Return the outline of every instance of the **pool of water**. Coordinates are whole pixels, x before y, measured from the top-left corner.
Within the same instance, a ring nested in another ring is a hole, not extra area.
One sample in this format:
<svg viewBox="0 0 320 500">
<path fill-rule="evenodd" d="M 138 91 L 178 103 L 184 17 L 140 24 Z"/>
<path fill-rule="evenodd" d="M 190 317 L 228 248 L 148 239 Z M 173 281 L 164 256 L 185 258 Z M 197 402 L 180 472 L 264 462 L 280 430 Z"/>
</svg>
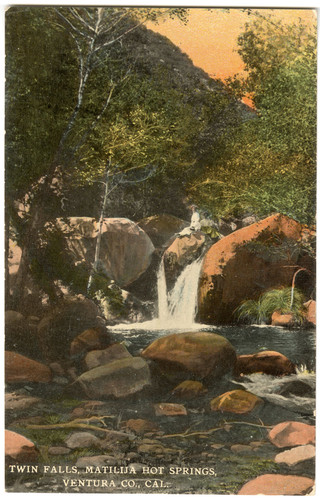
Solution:
<svg viewBox="0 0 320 500">
<path fill-rule="evenodd" d="M 314 330 L 288 329 L 277 327 L 255 325 L 245 326 L 217 326 L 199 325 L 195 324 L 190 328 L 181 330 L 177 329 L 161 329 L 161 325 L 157 325 L 154 329 L 155 323 L 150 322 L 142 324 L 139 328 L 139 323 L 132 325 L 117 325 L 112 328 L 112 334 L 114 341 L 125 341 L 131 354 L 137 354 L 157 338 L 182 331 L 207 331 L 216 333 L 228 339 L 235 349 L 238 355 L 254 353 L 263 350 L 268 350 L 277 351 L 286 356 L 294 363 L 298 366 L 311 371 L 315 370 L 316 334 Z"/>
</svg>

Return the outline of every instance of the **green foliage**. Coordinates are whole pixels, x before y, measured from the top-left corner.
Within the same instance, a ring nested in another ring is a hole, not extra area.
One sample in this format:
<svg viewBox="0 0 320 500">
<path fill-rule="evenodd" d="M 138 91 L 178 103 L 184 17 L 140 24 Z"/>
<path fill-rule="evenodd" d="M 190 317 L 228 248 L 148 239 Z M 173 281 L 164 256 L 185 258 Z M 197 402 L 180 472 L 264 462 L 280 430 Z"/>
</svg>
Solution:
<svg viewBox="0 0 320 500">
<path fill-rule="evenodd" d="M 239 306 L 235 312 L 238 319 L 246 322 L 259 324 L 266 323 L 270 323 L 272 314 L 276 311 L 282 314 L 292 313 L 298 323 L 301 323 L 303 317 L 302 313 L 303 303 L 305 302 L 305 298 L 302 292 L 295 288 L 294 290 L 292 307 L 291 308 L 292 287 L 285 287 L 283 288 L 270 290 L 261 295 L 257 300 L 249 300 L 245 301 Z"/>
<path fill-rule="evenodd" d="M 283 213 L 301 222 L 310 224 L 314 222 L 316 190 L 315 182 L 316 150 L 316 37 L 315 28 L 312 24 L 306 25 L 301 22 L 287 26 L 268 15 L 253 13 L 238 41 L 240 47 L 239 52 L 246 64 L 247 78 L 236 77 L 228 82 L 231 90 L 239 97 L 246 96 L 251 97 L 255 106 L 251 119 L 244 122 L 225 143 L 218 160 L 214 164 L 214 169 L 208 161 L 208 168 L 191 188 L 190 192 L 197 203 L 204 204 L 217 216 L 238 215 L 249 212 L 264 217 L 274 212 Z"/>
</svg>

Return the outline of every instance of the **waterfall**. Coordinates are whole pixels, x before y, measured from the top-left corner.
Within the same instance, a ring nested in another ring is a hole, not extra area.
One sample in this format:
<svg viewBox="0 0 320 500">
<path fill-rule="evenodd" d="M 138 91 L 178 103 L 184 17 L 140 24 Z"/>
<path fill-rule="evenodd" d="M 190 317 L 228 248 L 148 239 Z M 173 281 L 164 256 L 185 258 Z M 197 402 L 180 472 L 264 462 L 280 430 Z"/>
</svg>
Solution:
<svg viewBox="0 0 320 500">
<path fill-rule="evenodd" d="M 190 327 L 194 324 L 197 311 L 198 283 L 203 258 L 201 257 L 194 261 L 185 268 L 178 277 L 176 282 L 170 293 L 167 293 L 164 265 L 163 258 L 159 268 L 157 280 L 158 292 L 158 315 L 157 322 L 164 328 L 185 328 Z"/>
<path fill-rule="evenodd" d="M 178 277 L 172 290 L 168 294 L 167 290 L 164 263 L 162 258 L 157 275 L 158 309 L 158 317 L 151 320 L 140 323 L 124 323 L 115 325 L 109 328 L 116 331 L 121 330 L 129 330 L 132 337 L 132 331 L 138 330 L 156 330 L 161 331 L 172 330 L 179 330 L 183 329 L 185 331 L 207 326 L 194 323 L 197 312 L 198 284 L 203 256 L 186 266 Z"/>
</svg>

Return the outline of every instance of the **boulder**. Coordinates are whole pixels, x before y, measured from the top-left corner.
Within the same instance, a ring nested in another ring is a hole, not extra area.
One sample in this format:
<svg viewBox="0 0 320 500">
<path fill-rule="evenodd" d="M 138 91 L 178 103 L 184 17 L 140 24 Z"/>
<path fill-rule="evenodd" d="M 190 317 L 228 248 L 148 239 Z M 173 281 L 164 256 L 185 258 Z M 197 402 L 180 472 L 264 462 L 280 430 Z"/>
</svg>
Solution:
<svg viewBox="0 0 320 500">
<path fill-rule="evenodd" d="M 316 326 L 316 301 L 312 300 L 310 300 L 303 304 L 305 310 L 305 314 L 304 314 L 306 322 L 310 325 L 312 326 Z"/>
<path fill-rule="evenodd" d="M 312 488 L 315 481 L 311 478 L 293 475 L 265 474 L 251 480 L 247 483 L 239 490 L 238 495 L 306 495 Z"/>
<path fill-rule="evenodd" d="M 172 381 L 182 381 L 187 378 L 206 379 L 212 379 L 221 377 L 232 370 L 236 360 L 236 354 L 234 349 L 230 343 L 223 337 L 214 333 L 204 332 L 189 333 L 183 333 L 173 334 L 157 339 L 141 352 L 141 356 L 154 361 L 160 369 L 163 374 Z"/>
<path fill-rule="evenodd" d="M 16 463 L 20 463 L 25 464 L 37 462 L 39 458 L 39 453 L 34 443 L 22 435 L 15 432 L 9 430 L 5 430 L 5 454 L 6 462 L 11 464 Z"/>
<path fill-rule="evenodd" d="M 154 249 L 153 244 L 149 237 L 138 225 L 126 218 L 104 218 L 102 226 L 102 233 L 100 253 L 99 269 L 109 278 L 116 281 L 121 286 L 125 286 L 136 280 L 149 266 Z M 74 264 L 85 263 L 91 266 L 94 261 L 94 257 L 97 238 L 99 230 L 99 221 L 93 218 L 87 217 L 70 217 L 66 219 L 60 218 L 56 220 L 56 226 L 61 231 L 65 238 L 69 250 L 74 257 Z"/>
<path fill-rule="evenodd" d="M 86 448 L 99 448 L 100 446 L 100 439 L 93 434 L 89 432 L 75 432 L 71 434 L 70 434 L 66 440 L 64 441 L 66 446 L 71 449 Z"/>
<path fill-rule="evenodd" d="M 120 343 L 116 343 L 103 350 L 95 350 L 91 351 L 86 355 L 85 360 L 85 364 L 88 370 L 104 365 L 110 362 L 118 359 L 127 358 L 132 358 L 131 354 L 128 351 L 124 345 Z"/>
<path fill-rule="evenodd" d="M 280 448 L 296 446 L 302 445 L 313 444 L 315 443 L 315 427 L 311 425 L 300 422 L 292 421 L 287 421 L 278 424 L 269 431 L 268 436 L 269 440 L 277 447 Z"/>
<path fill-rule="evenodd" d="M 106 340 L 100 328 L 92 328 L 86 330 L 79 335 L 71 342 L 70 349 L 70 357 L 76 357 L 85 355 L 89 351 L 90 351 L 104 347 Z"/>
<path fill-rule="evenodd" d="M 309 444 L 307 445 L 297 446 L 291 449 L 282 452 L 276 455 L 275 459 L 274 459 L 276 463 L 283 463 L 289 466 L 294 466 L 302 462 L 315 458 L 315 446 Z"/>
<path fill-rule="evenodd" d="M 140 357 L 131 357 L 129 358 L 124 358 L 113 361 L 102 366 L 97 367 L 85 372 L 79 376 L 77 380 L 83 388 L 88 397 L 94 398 L 99 397 L 114 397 L 119 398 L 128 396 L 136 393 L 140 391 L 151 384 L 149 368 L 146 362 Z"/>
<path fill-rule="evenodd" d="M 247 391 L 239 389 L 227 392 L 211 400 L 210 405 L 211 411 L 218 411 L 234 413 L 239 414 L 243 414 L 248 413 L 254 409 L 258 405 L 262 404 L 263 400 L 257 396 Z"/>
<path fill-rule="evenodd" d="M 275 214 L 265 219 L 235 231 L 212 245 L 206 254 L 203 262 L 199 285 L 199 300 L 198 321 L 213 324 L 226 324 L 232 321 L 234 312 L 243 300 L 256 299 L 266 290 L 283 286 L 291 286 L 293 276 L 300 259 L 299 252 L 287 251 L 294 245 L 303 244 L 313 237 L 313 232 L 303 225 L 281 214 Z"/>
<path fill-rule="evenodd" d="M 186 380 L 186 381 L 181 382 L 178 386 L 173 389 L 172 394 L 177 397 L 185 399 L 192 399 L 201 396 L 207 392 L 207 390 L 201 382 L 197 381 L 190 380 Z"/>
<path fill-rule="evenodd" d="M 175 282 L 178 276 L 185 267 L 196 259 L 201 253 L 201 251 L 205 243 L 206 239 L 205 235 L 199 231 L 197 231 L 189 235 L 184 236 L 180 238 L 176 238 L 163 255 L 164 261 L 167 285 L 170 289 Z"/>
<path fill-rule="evenodd" d="M 295 317 L 293 313 L 289 313 L 281 314 L 281 312 L 277 311 L 276 311 L 272 314 L 271 321 L 271 325 L 274 326 L 278 326 L 283 327 L 290 328 L 296 325 L 296 322 Z"/>
<path fill-rule="evenodd" d="M 80 295 L 75 297 L 70 296 L 62 300 L 57 306 L 53 308 L 43 317 L 38 325 L 37 334 L 42 355 L 45 360 L 51 362 L 56 361 L 60 361 L 69 357 L 71 344 L 74 339 L 88 329 L 99 329 L 101 335 L 106 334 L 105 321 L 101 315 L 101 311 L 97 305 L 91 300 Z"/>
<path fill-rule="evenodd" d="M 146 217 L 137 223 L 141 228 L 150 238 L 155 247 L 161 247 L 165 245 L 175 234 L 180 232 L 181 230 L 189 225 L 189 222 L 183 220 L 171 215 L 165 214 Z"/>
<path fill-rule="evenodd" d="M 18 413 L 19 411 L 24 412 L 28 408 L 35 406 L 39 403 L 41 403 L 41 399 L 31 396 L 27 394 L 20 394 L 16 392 L 5 392 L 5 407 L 6 411 L 12 411 Z"/>
<path fill-rule="evenodd" d="M 51 381 L 52 377 L 52 373 L 49 367 L 37 361 L 33 360 L 14 352 L 6 351 L 5 354 L 5 379 L 6 383 L 15 383 L 38 382 L 46 383 Z"/>
<path fill-rule="evenodd" d="M 170 403 L 158 403 L 153 405 L 154 407 L 155 412 L 156 416 L 174 416 L 187 415 L 187 411 L 185 407 L 184 406 L 180 404 Z"/>
<path fill-rule="evenodd" d="M 270 375 L 278 376 L 294 374 L 296 373 L 296 367 L 287 357 L 280 353 L 275 351 L 262 351 L 257 353 L 237 356 L 237 359 L 234 372 L 235 376 L 245 375 L 258 372 Z"/>
</svg>

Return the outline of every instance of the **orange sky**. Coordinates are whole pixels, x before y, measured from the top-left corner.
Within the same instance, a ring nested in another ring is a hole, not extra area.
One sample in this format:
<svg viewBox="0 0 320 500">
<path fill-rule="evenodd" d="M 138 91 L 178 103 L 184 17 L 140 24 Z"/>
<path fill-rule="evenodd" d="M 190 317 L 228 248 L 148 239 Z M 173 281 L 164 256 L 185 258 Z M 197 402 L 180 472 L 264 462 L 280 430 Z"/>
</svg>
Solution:
<svg viewBox="0 0 320 500">
<path fill-rule="evenodd" d="M 236 73 L 243 71 L 243 63 L 237 51 L 237 38 L 245 23 L 250 20 L 250 16 L 236 8 L 226 12 L 222 9 L 215 9 L 191 8 L 187 26 L 176 20 L 167 20 L 156 25 L 149 23 L 148 27 L 166 36 L 184 52 L 188 54 L 195 64 L 203 69 L 211 76 L 223 79 Z M 300 17 L 308 23 L 314 22 L 316 14 L 315 10 L 299 9 L 288 10 L 284 9 L 267 9 L 270 13 L 274 13 L 278 18 L 282 18 L 286 22 L 296 21 Z"/>
</svg>

